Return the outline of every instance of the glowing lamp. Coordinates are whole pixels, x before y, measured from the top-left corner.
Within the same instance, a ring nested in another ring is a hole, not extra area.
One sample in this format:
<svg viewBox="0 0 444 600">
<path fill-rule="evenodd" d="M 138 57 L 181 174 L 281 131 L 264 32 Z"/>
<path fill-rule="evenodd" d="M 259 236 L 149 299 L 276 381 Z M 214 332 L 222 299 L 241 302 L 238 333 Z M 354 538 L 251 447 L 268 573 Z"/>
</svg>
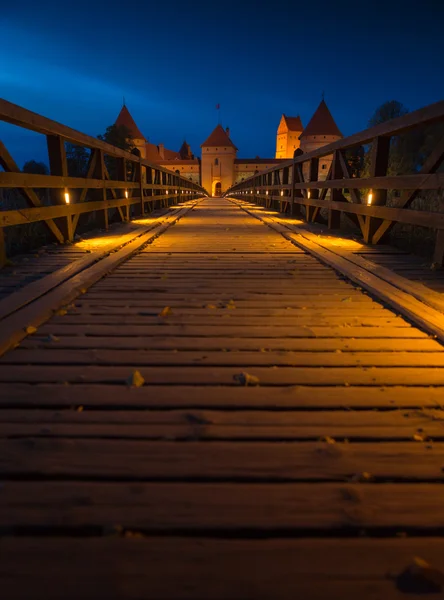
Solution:
<svg viewBox="0 0 444 600">
<path fill-rule="evenodd" d="M 175 194 L 179 193 L 177 192 L 179 191 L 175 190 Z"/>
<path fill-rule="evenodd" d="M 250 194 L 253 194 L 253 190 L 252 191 L 251 189 Z"/>
<path fill-rule="evenodd" d="M 169 193 L 168 189 L 167 191 L 166 189 L 166 195 L 170 194 Z"/>
<path fill-rule="evenodd" d="M 65 192 L 64 196 L 65 200 L 65 202 L 66 204 L 70 204 L 70 196 L 68 192 Z"/>
<path fill-rule="evenodd" d="M 267 195 L 269 195 L 269 191 L 267 189 L 266 194 Z"/>
<path fill-rule="evenodd" d="M 284 196 L 284 192 L 282 189 L 280 195 L 283 196 Z"/>
<path fill-rule="evenodd" d="M 369 205 L 369 207 L 372 203 L 373 195 L 371 191 L 368 195 L 367 200 L 367 205 Z"/>
<path fill-rule="evenodd" d="M 310 199 L 311 193 L 309 189 L 307 192 L 307 198 Z"/>
<path fill-rule="evenodd" d="M 125 189 L 124 194 L 126 199 L 128 199 L 128 191 L 126 190 Z"/>
</svg>

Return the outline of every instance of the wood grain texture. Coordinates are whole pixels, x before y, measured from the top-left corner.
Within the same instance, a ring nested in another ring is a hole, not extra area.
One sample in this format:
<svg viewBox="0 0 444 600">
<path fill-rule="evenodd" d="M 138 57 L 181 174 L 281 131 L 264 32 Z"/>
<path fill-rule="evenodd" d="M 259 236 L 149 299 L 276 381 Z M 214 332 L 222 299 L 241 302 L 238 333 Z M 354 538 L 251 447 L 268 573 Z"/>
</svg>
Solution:
<svg viewBox="0 0 444 600">
<path fill-rule="evenodd" d="M 223 198 L 198 203 L 180 222 L 114 267 L 59 314 L 52 317 L 0 359 L 0 586 L 7 599 L 186 599 L 225 600 L 229 598 L 373 600 L 399 600 L 405 596 L 405 580 L 398 577 L 418 556 L 443 570 L 444 355 L 441 343 L 333 268 Z"/>
</svg>

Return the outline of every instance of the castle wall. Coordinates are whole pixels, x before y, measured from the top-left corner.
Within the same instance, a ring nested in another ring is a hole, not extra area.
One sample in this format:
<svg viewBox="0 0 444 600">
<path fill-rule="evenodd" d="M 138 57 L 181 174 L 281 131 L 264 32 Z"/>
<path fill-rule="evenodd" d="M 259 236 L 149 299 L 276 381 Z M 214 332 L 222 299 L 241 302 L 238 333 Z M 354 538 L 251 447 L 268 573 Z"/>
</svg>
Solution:
<svg viewBox="0 0 444 600">
<path fill-rule="evenodd" d="M 303 152 L 306 153 L 316 150 L 326 145 L 341 139 L 339 136 L 327 135 L 317 135 L 315 136 L 309 136 L 302 138 L 300 147 Z M 325 180 L 327 176 L 333 160 L 333 155 L 329 155 L 321 158 L 319 161 L 319 166 L 318 179 L 321 181 Z M 304 178 L 308 180 L 309 172 L 309 166 L 308 163 L 304 165 L 303 170 Z"/>
<path fill-rule="evenodd" d="M 294 132 L 290 131 L 286 133 L 277 134 L 276 153 L 276 158 L 283 159 L 289 159 L 293 158 L 294 151 L 300 147 L 300 142 L 299 137 L 302 132 Z"/>
<path fill-rule="evenodd" d="M 173 162 L 161 164 L 161 166 L 173 172 L 179 171 L 180 175 L 192 181 L 197 184 L 200 184 L 200 166 L 197 162 L 193 165 L 186 165 L 176 164 Z"/>
<path fill-rule="evenodd" d="M 234 162 L 236 155 L 236 149 L 231 146 L 225 147 L 202 147 L 202 159 L 201 163 L 202 175 L 202 185 L 211 196 L 214 192 L 215 184 L 221 183 L 221 193 L 223 193 L 233 185 L 234 179 Z"/>
</svg>

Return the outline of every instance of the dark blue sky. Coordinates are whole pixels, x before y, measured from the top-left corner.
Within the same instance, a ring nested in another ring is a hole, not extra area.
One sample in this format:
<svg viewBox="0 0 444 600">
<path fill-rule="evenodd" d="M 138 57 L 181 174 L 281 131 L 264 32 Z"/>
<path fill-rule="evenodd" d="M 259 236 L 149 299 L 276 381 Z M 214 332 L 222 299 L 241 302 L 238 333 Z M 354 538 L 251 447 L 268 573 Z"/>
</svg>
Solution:
<svg viewBox="0 0 444 600">
<path fill-rule="evenodd" d="M 152 2 L 148 0 L 115 1 L 79 0 L 73 2 L 24 0 L 2 7 L 0 35 L 3 59 L 0 69 L 0 95 L 6 99 L 94 136 L 114 121 L 122 105 L 122 96 L 144 135 L 153 142 L 178 150 L 185 136 L 195 152 L 217 123 L 216 103 L 221 103 L 223 124 L 229 126 L 240 157 L 274 157 L 276 130 L 282 113 L 301 116 L 305 126 L 325 91 L 326 100 L 344 136 L 364 128 L 378 104 L 396 98 L 412 110 L 444 98 L 443 3 L 437 0 L 408 1 L 319 1 L 209 0 Z M 27 158 L 45 159 L 43 138 L 0 124 L 0 134 L 21 166 Z"/>
</svg>

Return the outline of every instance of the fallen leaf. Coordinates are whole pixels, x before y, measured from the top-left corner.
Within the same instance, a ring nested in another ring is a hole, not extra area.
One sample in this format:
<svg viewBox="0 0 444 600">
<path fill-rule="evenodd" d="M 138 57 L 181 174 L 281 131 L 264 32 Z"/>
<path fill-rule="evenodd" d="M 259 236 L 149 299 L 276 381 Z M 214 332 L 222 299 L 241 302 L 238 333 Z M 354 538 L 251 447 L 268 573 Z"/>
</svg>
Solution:
<svg viewBox="0 0 444 600">
<path fill-rule="evenodd" d="M 256 386 L 260 384 L 259 378 L 256 377 L 245 372 L 243 372 L 235 375 L 234 374 L 233 379 L 243 386 Z"/>
<path fill-rule="evenodd" d="M 146 537 L 140 532 L 137 532 L 128 530 L 124 532 L 124 537 L 127 538 L 142 538 Z"/>
<path fill-rule="evenodd" d="M 212 422 L 204 418 L 197 415 L 195 415 L 191 413 L 186 413 L 185 416 L 186 421 L 190 424 L 195 425 L 208 425 L 212 424 Z"/>
<path fill-rule="evenodd" d="M 332 437 L 328 436 L 325 436 L 321 438 L 320 441 L 325 442 L 329 444 L 335 444 L 336 442 Z"/>
<path fill-rule="evenodd" d="M 168 316 L 172 312 L 170 307 L 169 306 L 165 306 L 159 314 L 160 317 L 164 317 Z"/>
<path fill-rule="evenodd" d="M 51 334 L 50 334 L 45 338 L 43 340 L 44 342 L 49 343 L 55 342 L 59 342 L 59 338 Z"/>
<path fill-rule="evenodd" d="M 341 302 L 351 302 L 351 297 L 346 297 L 342 299 Z"/>
<path fill-rule="evenodd" d="M 371 474 L 367 472 L 361 472 L 363 473 L 358 473 L 352 476 L 350 479 L 351 482 L 366 482 L 371 480 L 372 478 Z"/>
<path fill-rule="evenodd" d="M 78 411 L 76 412 L 83 412 L 84 409 L 83 406 L 78 406 L 76 410 Z"/>
<path fill-rule="evenodd" d="M 28 326 L 25 328 L 25 332 L 30 335 L 30 334 L 34 334 L 37 330 L 37 328 L 33 326 Z"/>
<path fill-rule="evenodd" d="M 213 304 L 209 304 L 205 306 L 207 307 L 205 308 L 210 309 L 217 309 L 217 306 Z"/>
<path fill-rule="evenodd" d="M 58 316 L 65 316 L 67 314 L 67 310 L 65 309 L 60 309 L 55 312 L 55 314 Z"/>
<path fill-rule="evenodd" d="M 127 385 L 138 388 L 143 386 L 145 382 L 145 380 L 141 374 L 138 370 L 135 370 L 131 375 L 126 381 Z"/>
</svg>

